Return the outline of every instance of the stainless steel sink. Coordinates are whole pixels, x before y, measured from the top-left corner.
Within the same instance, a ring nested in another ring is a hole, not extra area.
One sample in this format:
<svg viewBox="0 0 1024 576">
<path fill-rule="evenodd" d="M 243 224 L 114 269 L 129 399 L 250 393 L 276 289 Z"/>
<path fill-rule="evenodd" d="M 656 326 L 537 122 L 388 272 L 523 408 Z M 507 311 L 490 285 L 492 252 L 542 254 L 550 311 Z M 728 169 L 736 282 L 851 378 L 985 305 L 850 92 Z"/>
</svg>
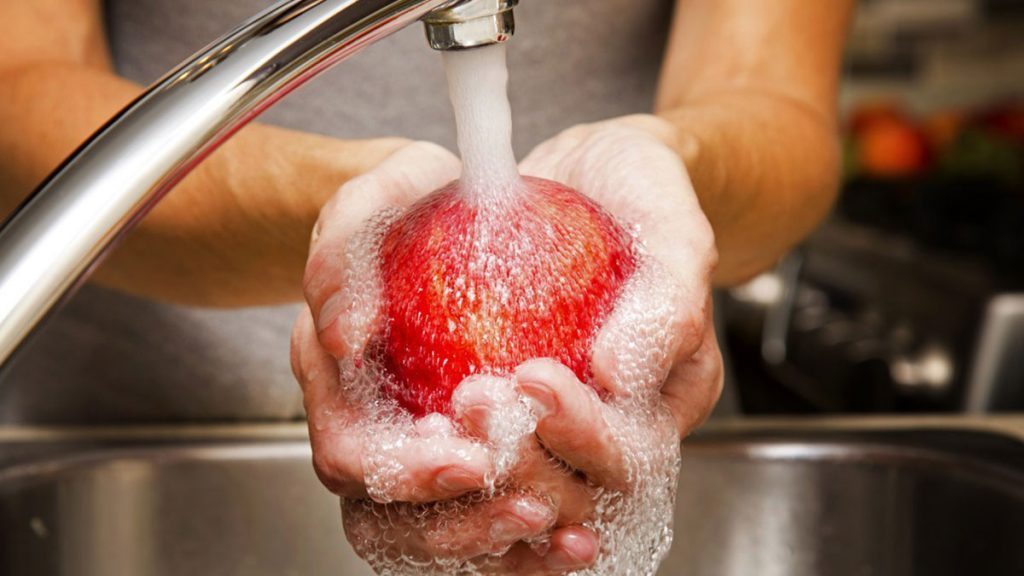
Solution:
<svg viewBox="0 0 1024 576">
<path fill-rule="evenodd" d="M 696 576 L 1024 575 L 1024 443 L 1007 435 L 959 430 L 904 431 L 864 430 L 778 432 L 762 425 L 702 433 L 685 444 L 673 549 L 661 574 Z M 9 576 L 48 575 L 104 576 L 191 575 L 370 575 L 343 540 L 337 500 L 321 488 L 311 470 L 305 436 L 297 427 L 277 427 L 272 430 L 164 432 L 124 431 L 99 434 L 25 434 L 0 442 L 0 574 Z"/>
</svg>

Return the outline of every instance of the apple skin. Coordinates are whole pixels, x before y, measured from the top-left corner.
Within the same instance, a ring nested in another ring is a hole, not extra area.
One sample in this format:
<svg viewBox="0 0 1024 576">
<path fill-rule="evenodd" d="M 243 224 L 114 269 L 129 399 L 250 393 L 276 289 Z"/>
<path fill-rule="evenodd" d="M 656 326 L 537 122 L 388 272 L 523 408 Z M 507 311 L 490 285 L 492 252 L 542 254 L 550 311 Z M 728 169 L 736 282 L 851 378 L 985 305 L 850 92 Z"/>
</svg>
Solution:
<svg viewBox="0 0 1024 576">
<path fill-rule="evenodd" d="M 533 358 L 554 358 L 567 366 L 584 382 L 591 382 L 590 359 L 592 342 L 639 262 L 633 239 L 615 219 L 591 200 L 571 188 L 549 180 L 523 176 L 515 191 L 484 201 L 454 182 L 421 199 L 389 227 L 382 238 L 379 255 L 383 322 L 368 351 L 385 374 L 382 392 L 417 417 L 432 413 L 450 414 L 451 394 L 465 377 L 477 374 L 509 375 L 520 363 Z"/>
</svg>

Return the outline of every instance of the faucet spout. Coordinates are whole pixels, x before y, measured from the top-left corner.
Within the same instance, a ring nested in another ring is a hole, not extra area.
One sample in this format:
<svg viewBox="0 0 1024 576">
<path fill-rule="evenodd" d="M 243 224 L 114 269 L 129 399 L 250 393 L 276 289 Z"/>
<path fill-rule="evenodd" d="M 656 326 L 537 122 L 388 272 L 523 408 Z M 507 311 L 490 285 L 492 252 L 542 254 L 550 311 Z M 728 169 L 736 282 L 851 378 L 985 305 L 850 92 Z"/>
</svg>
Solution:
<svg viewBox="0 0 1024 576">
<path fill-rule="evenodd" d="M 437 50 L 458 50 L 504 42 L 511 38 L 515 29 L 513 10 L 519 0 L 463 0 L 452 5 L 431 12 L 423 19 L 428 41 L 431 47 Z"/>
<path fill-rule="evenodd" d="M 379 39 L 431 14 L 429 28 L 450 41 L 438 40 L 437 46 L 453 48 L 485 43 L 488 36 L 480 31 L 490 22 L 492 43 L 511 35 L 511 0 L 466 0 L 455 3 L 451 0 L 285 0 L 254 17 L 170 72 L 87 141 L 6 220 L 0 229 L 0 365 L 4 362 L 53 307 L 86 278 L 111 247 L 175 185 L 220 144 L 265 109 L 310 78 Z"/>
</svg>

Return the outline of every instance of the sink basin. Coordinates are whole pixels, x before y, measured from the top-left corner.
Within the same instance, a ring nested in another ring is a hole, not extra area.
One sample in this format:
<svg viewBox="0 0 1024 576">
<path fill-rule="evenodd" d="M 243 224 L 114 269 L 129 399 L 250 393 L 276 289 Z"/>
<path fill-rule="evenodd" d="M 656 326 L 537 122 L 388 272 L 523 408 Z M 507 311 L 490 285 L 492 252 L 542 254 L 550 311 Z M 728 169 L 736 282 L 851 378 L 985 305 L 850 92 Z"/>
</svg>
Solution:
<svg viewBox="0 0 1024 576">
<path fill-rule="evenodd" d="M 866 430 L 781 432 L 755 427 L 704 432 L 685 443 L 673 548 L 660 573 L 666 575 L 721 576 L 1024 575 L 1024 444 L 1007 435 L 959 430 L 904 431 Z M 371 575 L 342 538 L 338 501 L 320 486 L 311 470 L 309 449 L 303 434 L 293 426 L 282 432 L 165 434 L 114 433 L 92 438 L 70 435 L 0 442 L 0 573 L 9 576 L 70 575 L 83 576 L 216 575 L 220 576 Z"/>
</svg>

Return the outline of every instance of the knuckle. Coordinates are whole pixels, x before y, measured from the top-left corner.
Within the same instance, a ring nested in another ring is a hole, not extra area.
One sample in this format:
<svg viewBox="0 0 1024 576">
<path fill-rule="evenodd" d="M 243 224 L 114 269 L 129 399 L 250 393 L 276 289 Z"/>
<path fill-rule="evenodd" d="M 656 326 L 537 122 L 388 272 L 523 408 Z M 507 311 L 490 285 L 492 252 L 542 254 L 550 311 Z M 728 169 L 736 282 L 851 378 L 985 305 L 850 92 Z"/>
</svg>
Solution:
<svg viewBox="0 0 1024 576">
<path fill-rule="evenodd" d="M 702 212 L 688 219 L 688 230 L 686 238 L 687 251 L 698 263 L 694 268 L 697 273 L 703 273 L 704 277 L 699 279 L 709 283 L 711 273 L 717 265 L 719 257 L 719 253 L 713 227 L 708 219 Z"/>
<path fill-rule="evenodd" d="M 308 258 L 302 281 L 304 296 L 307 302 L 311 303 L 315 302 L 317 295 L 323 283 L 323 277 L 329 258 L 325 251 L 320 249 L 313 249 Z"/>
<path fill-rule="evenodd" d="M 424 180 L 434 182 L 436 187 L 442 185 L 444 181 L 453 179 L 458 176 L 459 159 L 445 148 L 435 143 L 426 141 L 415 141 L 399 152 L 400 156 L 396 155 L 395 170 L 386 172 L 393 180 L 388 188 L 392 194 L 391 205 L 402 205 L 413 199 L 408 195 L 421 188 Z M 395 194 L 400 190 L 404 190 L 404 194 Z M 400 181 L 402 185 L 397 185 Z"/>
<path fill-rule="evenodd" d="M 723 373 L 718 362 L 705 372 L 704 376 L 698 384 L 700 389 L 695 395 L 694 403 L 696 409 L 689 425 L 690 430 L 697 428 L 705 422 L 717 404 L 722 392 L 724 382 Z"/>
<path fill-rule="evenodd" d="M 312 252 L 319 240 L 322 234 L 323 226 L 323 217 L 319 217 L 315 223 L 310 235 L 309 247 L 309 251 Z"/>
<path fill-rule="evenodd" d="M 649 114 L 633 114 L 593 125 L 592 133 L 596 136 L 614 141 L 621 145 L 623 139 L 635 142 L 655 143 L 662 145 L 676 139 L 676 131 L 669 122 Z"/>
<path fill-rule="evenodd" d="M 719 347 L 715 344 L 709 354 L 704 382 L 705 382 L 708 390 L 706 412 L 710 413 L 720 398 L 724 387 L 724 383 L 725 371 L 723 358 Z"/>
<path fill-rule="evenodd" d="M 681 331 L 696 333 L 703 336 L 706 313 L 706 304 L 688 301 L 681 304 L 676 320 L 676 328 Z"/>
<path fill-rule="evenodd" d="M 560 434 L 557 440 L 559 445 L 559 452 L 566 456 L 570 456 L 579 454 L 592 455 L 596 454 L 601 448 L 601 443 L 598 436 L 592 431 L 575 430 L 574 433 L 568 433 Z"/>
<path fill-rule="evenodd" d="M 380 198 L 382 194 L 386 196 L 394 187 L 386 172 L 381 166 L 371 171 L 364 173 L 350 180 L 343 186 L 342 191 L 346 199 L 346 203 L 350 203 L 354 201 L 365 201 Z"/>
<path fill-rule="evenodd" d="M 302 367 L 302 351 L 297 341 L 295 332 L 293 332 L 292 343 L 290 349 L 290 366 L 294 377 L 300 384 L 304 384 L 305 380 L 305 373 Z"/>
<path fill-rule="evenodd" d="M 612 441 L 608 432 L 608 424 L 596 410 L 586 409 L 580 411 L 568 422 L 560 422 L 548 428 L 546 441 L 558 446 L 557 452 L 563 457 L 570 459 L 576 459 L 582 457 L 589 459 L 601 459 L 606 457 L 611 450 Z"/>
<path fill-rule="evenodd" d="M 299 382 L 303 386 L 307 378 L 308 371 L 306 365 L 307 348 L 309 340 L 308 338 L 312 330 L 312 323 L 309 310 L 305 308 L 298 316 L 293 326 L 290 338 L 290 362 L 293 375 Z"/>
<path fill-rule="evenodd" d="M 562 131 L 558 136 L 559 139 L 566 139 L 576 141 L 586 137 L 595 130 L 595 124 L 578 124 Z"/>
<path fill-rule="evenodd" d="M 337 493 L 336 488 L 338 484 L 334 459 L 322 449 L 313 451 L 313 464 L 314 470 L 321 482 L 332 492 Z"/>
<path fill-rule="evenodd" d="M 678 359 L 686 359 L 693 355 L 701 345 L 704 337 L 706 317 L 706 305 L 685 301 L 678 304 L 676 313 L 673 319 L 671 328 L 679 339 L 678 350 Z"/>
<path fill-rule="evenodd" d="M 623 138 L 629 138 L 633 134 L 630 130 L 621 126 L 605 124 L 595 129 L 591 129 L 585 136 L 583 140 L 583 146 L 592 151 L 598 156 L 604 156 L 617 149 L 621 151 L 622 143 Z"/>
<path fill-rule="evenodd" d="M 685 413 L 685 406 L 682 400 L 678 395 L 670 394 L 663 394 L 664 403 L 670 414 L 673 423 L 680 437 L 684 437 L 688 435 L 687 419 Z"/>
<path fill-rule="evenodd" d="M 433 142 L 422 140 L 418 140 L 412 142 L 403 148 L 407 153 L 421 157 L 427 160 L 432 160 L 438 162 L 448 162 L 454 159 L 452 153 L 442 146 Z"/>
<path fill-rule="evenodd" d="M 344 463 L 340 460 L 338 455 L 322 448 L 313 450 L 313 467 L 318 478 L 325 487 L 334 494 L 345 497 L 357 497 L 361 495 L 359 479 L 353 478 L 350 474 L 346 473 Z"/>
<path fill-rule="evenodd" d="M 675 138 L 676 131 L 674 126 L 666 120 L 657 116 L 650 114 L 633 114 L 623 118 L 624 121 L 655 135 L 661 138 Z"/>
<path fill-rule="evenodd" d="M 699 233 L 700 243 L 698 247 L 699 254 L 703 255 L 705 270 L 709 276 L 717 266 L 719 259 L 719 254 L 713 229 L 710 223 L 706 218 L 702 218 L 699 225 L 701 229 Z"/>
<path fill-rule="evenodd" d="M 711 336 L 684 369 L 685 373 L 680 376 L 680 380 L 666 386 L 663 390 L 663 396 L 673 416 L 680 434 L 684 436 L 702 424 L 712 412 L 721 395 L 724 384 L 724 365 L 721 354 L 713 335 Z"/>
<path fill-rule="evenodd" d="M 343 208 L 345 203 L 341 197 L 342 195 L 341 190 L 345 190 L 348 185 L 348 182 L 339 189 L 339 192 L 331 196 L 321 208 L 318 216 L 317 227 L 320 228 L 333 217 L 335 213 Z"/>
</svg>

